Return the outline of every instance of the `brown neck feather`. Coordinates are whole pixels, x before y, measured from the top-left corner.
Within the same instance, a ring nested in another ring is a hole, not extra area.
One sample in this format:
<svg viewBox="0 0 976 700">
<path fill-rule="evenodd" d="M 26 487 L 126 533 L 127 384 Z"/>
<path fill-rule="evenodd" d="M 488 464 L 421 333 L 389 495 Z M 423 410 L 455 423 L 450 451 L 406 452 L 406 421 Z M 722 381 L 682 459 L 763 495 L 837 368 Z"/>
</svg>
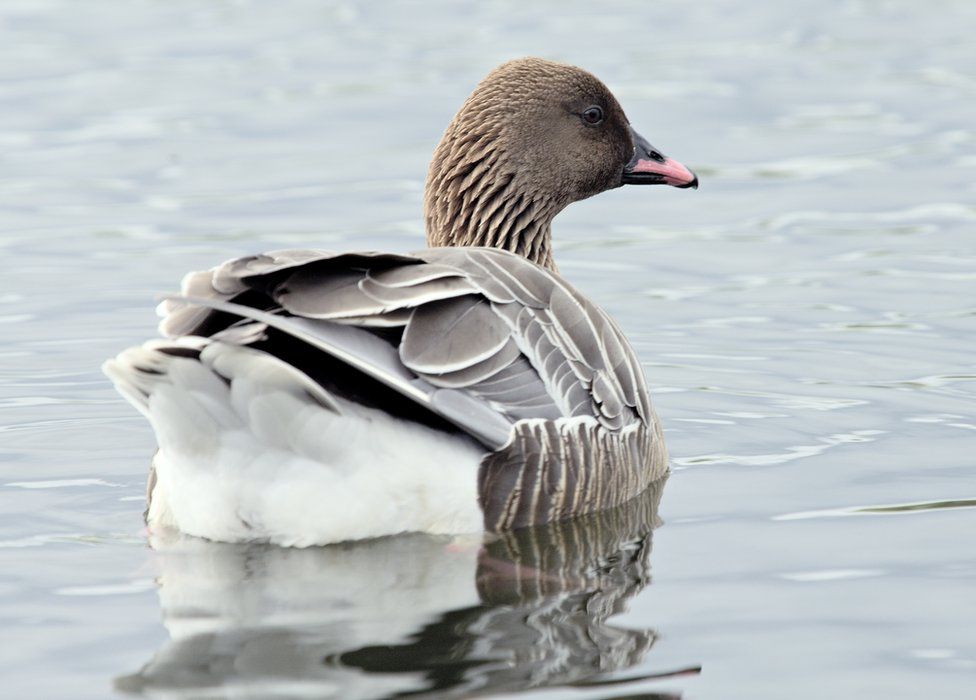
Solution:
<svg viewBox="0 0 976 700">
<path fill-rule="evenodd" d="M 467 103 L 451 123 L 434 153 L 426 182 L 424 203 L 427 244 L 431 246 L 483 246 L 500 248 L 519 254 L 540 265 L 553 269 L 550 228 L 552 219 L 565 205 L 533 186 L 526 173 L 518 171 L 506 156 L 499 128 L 494 128 L 490 119 L 478 130 L 469 130 L 473 115 Z"/>
</svg>

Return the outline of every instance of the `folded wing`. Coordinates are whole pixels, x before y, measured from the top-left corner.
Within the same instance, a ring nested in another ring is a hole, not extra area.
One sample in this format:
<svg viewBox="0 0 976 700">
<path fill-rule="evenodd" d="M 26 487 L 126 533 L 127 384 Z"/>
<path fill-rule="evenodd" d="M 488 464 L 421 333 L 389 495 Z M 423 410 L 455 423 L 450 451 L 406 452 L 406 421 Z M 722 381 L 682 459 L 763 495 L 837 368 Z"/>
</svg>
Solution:
<svg viewBox="0 0 976 700">
<path fill-rule="evenodd" d="M 604 429 L 615 432 L 653 420 L 645 384 L 636 357 L 611 319 L 557 275 L 506 251 L 484 248 L 434 248 L 412 255 L 291 250 L 235 259 L 207 272 L 190 273 L 184 280 L 182 295 L 161 303 L 161 331 L 167 336 L 213 335 L 248 317 L 338 359 L 454 424 L 493 450 L 506 443 L 511 426 L 523 419 L 591 418 Z"/>
</svg>

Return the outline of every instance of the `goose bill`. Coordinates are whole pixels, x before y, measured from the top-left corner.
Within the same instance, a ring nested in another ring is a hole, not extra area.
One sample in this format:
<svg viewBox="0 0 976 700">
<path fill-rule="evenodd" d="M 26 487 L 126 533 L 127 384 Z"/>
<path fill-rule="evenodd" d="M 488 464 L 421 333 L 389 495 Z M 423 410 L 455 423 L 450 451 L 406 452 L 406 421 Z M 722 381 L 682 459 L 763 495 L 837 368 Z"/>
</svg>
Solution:
<svg viewBox="0 0 976 700">
<path fill-rule="evenodd" d="M 635 144 L 633 156 L 624 168 L 622 180 L 623 184 L 665 184 L 680 188 L 689 188 L 698 189 L 698 178 L 692 171 L 679 162 L 665 156 L 631 128 L 631 133 Z"/>
</svg>

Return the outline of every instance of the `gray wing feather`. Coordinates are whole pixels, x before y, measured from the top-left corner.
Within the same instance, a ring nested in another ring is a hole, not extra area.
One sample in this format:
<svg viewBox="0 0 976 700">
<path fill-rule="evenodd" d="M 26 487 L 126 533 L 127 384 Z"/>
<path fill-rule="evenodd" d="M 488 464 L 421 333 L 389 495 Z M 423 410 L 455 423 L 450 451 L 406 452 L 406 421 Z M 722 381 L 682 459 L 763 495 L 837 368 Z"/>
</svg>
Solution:
<svg viewBox="0 0 976 700">
<path fill-rule="evenodd" d="M 278 288 L 275 300 L 286 310 L 295 315 L 312 318 L 327 318 L 331 320 L 337 320 L 348 317 L 359 317 L 380 314 L 387 310 L 385 305 L 366 294 L 359 288 L 359 283 L 362 279 L 362 272 L 357 270 L 339 271 L 327 276 L 319 274 L 313 269 L 299 271 L 289 277 L 286 283 Z"/>
<path fill-rule="evenodd" d="M 474 293 L 477 289 L 461 276 L 439 278 L 408 286 L 398 286 L 386 285 L 381 282 L 367 277 L 359 283 L 360 289 L 367 295 L 390 309 L 408 307 L 419 307 L 428 302 L 436 302 L 444 299 Z"/>
<path fill-rule="evenodd" d="M 289 270 L 301 269 L 311 265 L 330 264 L 332 269 L 365 268 L 376 266 L 391 266 L 406 263 L 417 263 L 416 257 L 371 251 L 352 253 L 338 253 L 330 251 L 299 249 L 276 251 L 234 259 L 224 263 L 213 270 L 213 287 L 220 293 L 237 293 L 250 287 L 249 281 L 280 274 Z"/>
<path fill-rule="evenodd" d="M 400 355 L 405 365 L 418 372 L 429 374 L 439 374 L 457 371 L 488 360 L 508 346 L 513 345 L 509 329 L 482 297 L 468 296 L 453 299 L 446 299 L 418 307 L 406 328 L 400 348 Z"/>
<path fill-rule="evenodd" d="M 484 295 L 494 302 L 503 303 L 517 302 L 521 305 L 542 308 L 546 306 L 552 290 L 552 274 L 520 257 L 509 252 L 483 248 L 436 248 L 416 254 L 427 261 L 436 261 L 463 269 Z"/>
<path fill-rule="evenodd" d="M 476 289 L 455 270 L 452 277 L 441 275 L 426 279 L 419 275 L 413 284 L 406 283 L 403 274 L 388 285 L 382 276 L 371 277 L 368 270 L 342 270 L 323 275 L 321 270 L 311 268 L 300 270 L 289 276 L 286 283 L 278 288 L 275 297 L 285 309 L 297 315 L 334 320 L 355 319 L 413 309 L 427 303 L 474 292 Z M 398 272 L 427 266 L 411 265 L 385 272 Z M 399 315 L 392 318 L 403 318 Z"/>
<path fill-rule="evenodd" d="M 521 358 L 521 354 L 516 345 L 509 340 L 501 348 L 498 352 L 482 361 L 450 372 L 423 372 L 424 376 L 433 384 L 439 386 L 461 388 L 477 388 L 481 394 L 483 384 L 492 380 Z"/>
<path fill-rule="evenodd" d="M 157 308 L 157 313 L 164 318 L 159 325 L 159 332 L 170 339 L 194 333 L 202 324 L 211 311 L 204 307 L 194 306 L 163 300 Z M 185 296 L 212 298 L 219 300 L 227 300 L 233 297 L 233 293 L 220 293 L 213 287 L 213 270 L 190 272 L 182 279 L 181 294 Z"/>
<path fill-rule="evenodd" d="M 389 287 L 409 287 L 447 277 L 456 277 L 463 276 L 459 269 L 449 266 L 430 263 L 425 265 L 409 265 L 376 271 L 372 270 L 368 271 L 366 277 L 368 279 Z"/>
</svg>

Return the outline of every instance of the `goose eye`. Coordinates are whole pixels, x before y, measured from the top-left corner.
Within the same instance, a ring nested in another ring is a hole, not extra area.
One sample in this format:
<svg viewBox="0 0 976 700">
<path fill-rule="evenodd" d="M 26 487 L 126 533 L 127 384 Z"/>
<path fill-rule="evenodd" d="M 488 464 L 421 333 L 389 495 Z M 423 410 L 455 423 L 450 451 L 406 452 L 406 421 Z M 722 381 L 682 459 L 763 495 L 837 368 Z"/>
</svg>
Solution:
<svg viewBox="0 0 976 700">
<path fill-rule="evenodd" d="M 598 106 L 591 106 L 581 113 L 581 119 L 588 125 L 594 126 L 603 122 L 604 118 L 603 110 Z"/>
</svg>

